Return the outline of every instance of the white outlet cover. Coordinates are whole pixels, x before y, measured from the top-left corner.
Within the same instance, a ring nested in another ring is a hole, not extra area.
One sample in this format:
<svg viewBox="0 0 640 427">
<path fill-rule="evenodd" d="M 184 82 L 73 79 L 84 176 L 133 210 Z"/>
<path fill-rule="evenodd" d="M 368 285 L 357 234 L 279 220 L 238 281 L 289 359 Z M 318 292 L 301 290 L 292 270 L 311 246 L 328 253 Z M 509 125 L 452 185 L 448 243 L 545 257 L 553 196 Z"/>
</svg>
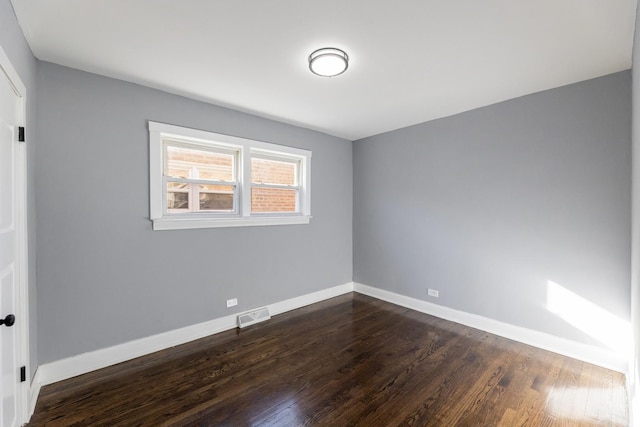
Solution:
<svg viewBox="0 0 640 427">
<path fill-rule="evenodd" d="M 434 297 L 439 297 L 439 291 L 437 290 L 432 289 L 428 289 L 428 295 Z"/>
<path fill-rule="evenodd" d="M 228 300 L 227 299 L 226 304 L 227 308 L 235 306 L 239 303 L 238 302 L 237 298 L 232 299 Z"/>
</svg>

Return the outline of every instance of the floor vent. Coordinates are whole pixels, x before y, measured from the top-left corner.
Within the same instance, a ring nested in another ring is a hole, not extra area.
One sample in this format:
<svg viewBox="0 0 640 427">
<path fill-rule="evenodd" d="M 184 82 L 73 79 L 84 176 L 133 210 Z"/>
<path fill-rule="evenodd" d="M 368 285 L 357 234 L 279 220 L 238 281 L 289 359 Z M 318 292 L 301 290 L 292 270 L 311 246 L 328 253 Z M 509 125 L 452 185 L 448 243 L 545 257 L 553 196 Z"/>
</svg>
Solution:
<svg viewBox="0 0 640 427">
<path fill-rule="evenodd" d="M 269 320 L 271 317 L 269 311 L 267 307 L 263 307 L 249 312 L 243 313 L 238 315 L 238 327 L 243 328 L 250 325 L 264 321 Z"/>
</svg>

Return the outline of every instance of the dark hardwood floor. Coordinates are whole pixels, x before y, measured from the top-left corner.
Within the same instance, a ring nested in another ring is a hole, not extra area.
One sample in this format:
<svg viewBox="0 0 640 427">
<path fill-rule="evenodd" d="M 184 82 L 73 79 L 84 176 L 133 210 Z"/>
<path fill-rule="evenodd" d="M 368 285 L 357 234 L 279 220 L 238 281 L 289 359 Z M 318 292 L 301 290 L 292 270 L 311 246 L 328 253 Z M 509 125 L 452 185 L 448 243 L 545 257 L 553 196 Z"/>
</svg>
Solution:
<svg viewBox="0 0 640 427">
<path fill-rule="evenodd" d="M 275 317 L 268 321 L 242 330 L 233 330 L 51 385 L 43 388 L 30 426 L 287 426 L 291 425 L 358 426 L 535 426 L 628 425 L 624 375 L 358 294 L 348 294 Z"/>
</svg>

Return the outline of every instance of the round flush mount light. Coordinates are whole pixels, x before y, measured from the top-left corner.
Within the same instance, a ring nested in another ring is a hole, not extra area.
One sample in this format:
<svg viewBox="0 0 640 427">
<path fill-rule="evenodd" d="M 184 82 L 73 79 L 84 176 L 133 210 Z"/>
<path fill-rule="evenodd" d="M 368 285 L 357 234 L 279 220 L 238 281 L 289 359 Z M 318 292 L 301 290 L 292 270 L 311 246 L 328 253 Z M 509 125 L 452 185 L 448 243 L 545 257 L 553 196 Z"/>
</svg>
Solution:
<svg viewBox="0 0 640 427">
<path fill-rule="evenodd" d="M 349 58 L 345 52 L 336 48 L 321 48 L 311 53 L 308 58 L 310 71 L 319 76 L 327 77 L 331 77 L 339 75 L 347 71 Z"/>
</svg>

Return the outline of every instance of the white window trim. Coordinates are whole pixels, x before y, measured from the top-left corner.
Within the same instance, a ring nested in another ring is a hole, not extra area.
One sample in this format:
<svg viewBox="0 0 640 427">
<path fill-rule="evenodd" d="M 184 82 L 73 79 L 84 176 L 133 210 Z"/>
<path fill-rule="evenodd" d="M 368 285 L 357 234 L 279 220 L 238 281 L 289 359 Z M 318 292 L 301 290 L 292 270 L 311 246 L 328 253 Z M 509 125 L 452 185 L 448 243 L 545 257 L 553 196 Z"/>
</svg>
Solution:
<svg viewBox="0 0 640 427">
<path fill-rule="evenodd" d="M 312 153 L 308 150 L 188 128 L 149 121 L 150 175 L 150 216 L 154 230 L 164 230 L 227 227 L 308 224 L 311 218 L 310 211 L 311 199 L 310 188 L 311 168 L 310 162 Z M 164 203 L 166 190 L 164 186 L 164 157 L 163 141 L 165 137 L 207 147 L 212 143 L 219 147 L 225 147 L 232 151 L 238 151 L 237 182 L 239 190 L 239 203 L 237 212 L 226 214 L 205 214 L 198 212 L 187 214 L 165 214 Z M 251 213 L 251 156 L 253 152 L 258 157 L 272 156 L 279 159 L 289 159 L 300 162 L 299 203 L 299 213 Z"/>
</svg>

